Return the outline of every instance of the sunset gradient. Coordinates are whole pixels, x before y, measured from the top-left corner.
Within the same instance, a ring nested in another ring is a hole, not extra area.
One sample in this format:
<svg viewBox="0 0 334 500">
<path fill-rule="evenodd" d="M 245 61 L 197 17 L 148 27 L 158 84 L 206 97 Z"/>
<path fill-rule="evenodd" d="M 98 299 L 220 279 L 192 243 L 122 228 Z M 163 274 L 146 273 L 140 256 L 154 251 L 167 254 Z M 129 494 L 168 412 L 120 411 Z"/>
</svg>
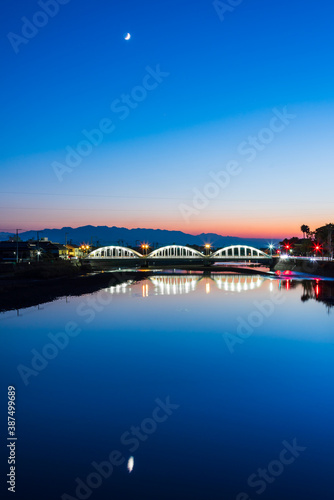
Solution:
<svg viewBox="0 0 334 500">
<path fill-rule="evenodd" d="M 16 46 L 8 32 L 22 35 L 26 18 L 31 21 L 44 3 L 19 0 L 13 5 L 7 2 L 0 23 L 2 29 L 1 50 L 6 73 L 3 79 L 0 170 L 1 174 L 0 231 L 37 230 L 67 226 L 100 225 L 178 230 L 193 234 L 206 232 L 245 237 L 281 238 L 300 234 L 300 224 L 308 224 L 312 229 L 334 221 L 333 174 L 334 76 L 331 63 L 334 38 L 332 27 L 333 5 L 328 1 L 315 8 L 313 2 L 275 1 L 265 5 L 243 1 L 221 20 L 212 2 L 171 0 L 163 11 L 158 2 L 148 1 L 141 4 L 132 0 L 117 2 L 70 2 L 59 5 L 59 11 L 27 41 Z M 131 32 L 131 40 L 125 41 L 122 34 Z"/>
</svg>

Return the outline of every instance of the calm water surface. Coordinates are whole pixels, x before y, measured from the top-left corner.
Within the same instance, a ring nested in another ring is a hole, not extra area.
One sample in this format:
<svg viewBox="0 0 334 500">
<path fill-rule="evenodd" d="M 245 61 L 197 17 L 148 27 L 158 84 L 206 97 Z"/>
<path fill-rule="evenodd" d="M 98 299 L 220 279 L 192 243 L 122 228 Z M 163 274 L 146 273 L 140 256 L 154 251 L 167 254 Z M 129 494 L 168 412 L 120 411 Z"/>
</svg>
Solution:
<svg viewBox="0 0 334 500">
<path fill-rule="evenodd" d="M 137 282 L 128 282 L 85 296 L 65 298 L 36 307 L 1 314 L 2 428 L 6 437 L 6 393 L 8 384 L 16 387 L 17 453 L 17 498 L 54 499 L 237 499 L 333 499 L 334 406 L 333 401 L 334 366 L 334 289 L 331 281 L 268 280 L 261 277 L 227 276 L 203 277 L 199 275 L 157 276 Z M 131 474 L 126 468 L 131 455 L 135 460 Z M 6 455 L 1 468 L 7 473 Z M 2 491 L 7 491 L 2 478 Z"/>
</svg>

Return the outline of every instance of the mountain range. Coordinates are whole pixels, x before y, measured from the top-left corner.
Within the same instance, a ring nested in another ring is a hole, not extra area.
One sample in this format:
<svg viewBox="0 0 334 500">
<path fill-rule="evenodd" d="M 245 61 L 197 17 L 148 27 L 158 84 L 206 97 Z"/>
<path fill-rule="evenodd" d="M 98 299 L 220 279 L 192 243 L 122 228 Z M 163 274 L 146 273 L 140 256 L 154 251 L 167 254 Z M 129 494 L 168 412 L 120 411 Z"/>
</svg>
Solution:
<svg viewBox="0 0 334 500">
<path fill-rule="evenodd" d="M 71 242 L 77 244 L 85 243 L 97 246 L 113 245 L 130 246 L 136 246 L 144 242 L 149 244 L 154 247 L 172 244 L 189 245 L 202 245 L 209 243 L 215 248 L 236 244 L 244 244 L 260 248 L 268 247 L 268 239 L 260 238 L 242 238 L 234 236 L 224 236 L 213 233 L 202 233 L 197 235 L 193 235 L 178 231 L 140 228 L 130 229 L 121 227 L 95 226 L 88 225 L 75 228 L 69 227 L 64 227 L 60 229 L 45 229 L 39 231 L 39 238 L 46 237 L 51 241 L 60 243 Z M 37 231 L 27 231 L 19 234 L 21 240 L 24 241 L 37 238 Z M 5 241 L 14 234 L 3 232 L 0 235 L 0 241 Z M 276 239 L 269 242 L 275 244 L 280 240 Z"/>
</svg>

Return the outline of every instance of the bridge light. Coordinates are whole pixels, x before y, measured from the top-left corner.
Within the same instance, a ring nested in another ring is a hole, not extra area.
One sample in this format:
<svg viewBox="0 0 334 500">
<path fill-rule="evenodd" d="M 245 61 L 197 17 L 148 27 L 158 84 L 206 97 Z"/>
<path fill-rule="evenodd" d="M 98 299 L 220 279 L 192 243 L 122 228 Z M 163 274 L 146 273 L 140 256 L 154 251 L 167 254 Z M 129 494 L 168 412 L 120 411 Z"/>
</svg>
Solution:
<svg viewBox="0 0 334 500">
<path fill-rule="evenodd" d="M 206 254 L 207 256 L 211 247 L 211 244 L 206 244 L 204 245 L 206 250 Z"/>
<path fill-rule="evenodd" d="M 143 249 L 144 253 L 144 255 L 147 254 L 147 250 L 149 249 L 149 245 L 147 244 L 142 244 L 141 247 Z M 145 252 L 146 250 L 146 254 Z"/>
</svg>

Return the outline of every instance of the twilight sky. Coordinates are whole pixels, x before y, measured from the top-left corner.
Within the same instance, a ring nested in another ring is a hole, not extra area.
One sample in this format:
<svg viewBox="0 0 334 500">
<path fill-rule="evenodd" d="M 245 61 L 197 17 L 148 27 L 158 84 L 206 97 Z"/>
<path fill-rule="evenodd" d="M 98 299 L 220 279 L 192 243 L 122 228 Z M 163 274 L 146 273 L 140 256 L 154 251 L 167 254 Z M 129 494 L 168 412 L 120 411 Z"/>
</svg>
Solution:
<svg viewBox="0 0 334 500">
<path fill-rule="evenodd" d="M 0 230 L 59 228 L 63 226 L 98 225 L 173 229 L 191 233 L 212 232 L 227 235 L 275 238 L 300 234 L 300 224 L 307 224 L 312 228 L 334 221 L 333 170 L 334 80 L 333 60 L 334 38 L 333 24 L 334 6 L 330 0 L 318 4 L 310 0 L 242 0 L 238 1 L 172 0 L 168 2 L 123 0 L 3 0 L 0 23 L 1 77 Z M 133 35 L 128 42 L 123 37 L 127 31 Z"/>
</svg>

